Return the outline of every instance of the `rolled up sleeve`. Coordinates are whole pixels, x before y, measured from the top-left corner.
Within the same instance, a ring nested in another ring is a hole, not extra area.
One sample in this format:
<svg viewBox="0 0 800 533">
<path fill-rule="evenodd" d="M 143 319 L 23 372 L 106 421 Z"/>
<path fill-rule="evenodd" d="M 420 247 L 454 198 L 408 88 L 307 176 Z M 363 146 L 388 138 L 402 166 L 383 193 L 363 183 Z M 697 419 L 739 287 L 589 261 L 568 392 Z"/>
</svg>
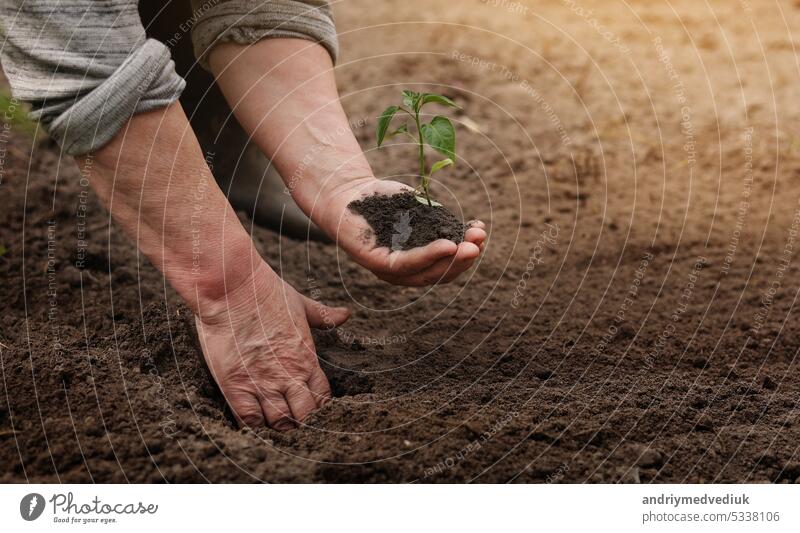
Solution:
<svg viewBox="0 0 800 533">
<path fill-rule="evenodd" d="M 325 47 L 335 63 L 338 53 L 338 43 L 332 11 L 327 1 L 318 0 L 192 0 L 193 13 L 192 38 L 196 56 L 203 67 L 208 69 L 208 51 L 217 44 L 225 42 L 232 42 L 243 45 L 252 44 L 264 38 L 285 37 L 300 38 L 316 42 Z"/>
<path fill-rule="evenodd" d="M 38 1 L 6 0 L 0 3 L 0 30 L 4 39 L 0 55 L 0 60 L 11 86 L 13 96 L 32 105 L 31 117 L 40 122 L 68 154 L 79 155 L 96 150 L 111 140 L 132 115 L 170 105 L 178 99 L 186 83 L 176 72 L 168 48 L 158 41 L 146 39 L 135 0 L 42 0 Z"/>
</svg>

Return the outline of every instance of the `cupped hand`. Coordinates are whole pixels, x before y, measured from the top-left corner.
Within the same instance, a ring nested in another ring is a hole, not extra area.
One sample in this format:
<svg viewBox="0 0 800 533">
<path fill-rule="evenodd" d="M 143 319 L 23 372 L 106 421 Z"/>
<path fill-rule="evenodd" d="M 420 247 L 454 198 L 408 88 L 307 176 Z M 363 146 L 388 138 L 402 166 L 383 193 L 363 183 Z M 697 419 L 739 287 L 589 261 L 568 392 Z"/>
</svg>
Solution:
<svg viewBox="0 0 800 533">
<path fill-rule="evenodd" d="M 201 303 L 196 320 L 198 334 L 207 364 L 239 423 L 250 428 L 266 424 L 277 430 L 284 431 L 299 425 L 308 414 L 325 404 L 331 397 L 329 383 L 318 363 L 310 328 L 333 328 L 347 320 L 350 312 L 345 308 L 331 308 L 301 295 L 262 263 L 247 281 L 232 289 L 219 301 Z"/>
<path fill-rule="evenodd" d="M 405 250 L 392 250 L 387 247 L 376 247 L 375 239 L 366 220 L 348 209 L 348 203 L 375 194 L 390 195 L 414 189 L 399 182 L 370 178 L 347 182 L 326 193 L 311 209 L 311 218 L 355 261 L 371 271 L 379 278 L 395 285 L 422 286 L 452 281 L 469 268 L 482 251 L 486 237 L 485 225 L 479 221 L 472 221 L 461 243 L 440 239 L 421 247 Z"/>
</svg>

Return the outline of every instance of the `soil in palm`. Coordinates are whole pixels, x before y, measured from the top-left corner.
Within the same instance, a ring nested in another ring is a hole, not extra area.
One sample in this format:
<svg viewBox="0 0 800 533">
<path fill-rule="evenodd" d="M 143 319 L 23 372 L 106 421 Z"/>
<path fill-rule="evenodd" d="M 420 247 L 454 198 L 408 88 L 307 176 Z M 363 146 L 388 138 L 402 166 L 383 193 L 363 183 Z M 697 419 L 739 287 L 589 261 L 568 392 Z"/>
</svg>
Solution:
<svg viewBox="0 0 800 533">
<path fill-rule="evenodd" d="M 466 225 L 444 206 L 422 204 L 410 191 L 389 196 L 376 194 L 352 202 L 347 206 L 350 210 L 366 219 L 373 231 L 378 247 L 388 247 L 394 250 L 405 250 L 424 246 L 438 239 L 449 239 L 457 244 L 463 241 Z"/>
</svg>

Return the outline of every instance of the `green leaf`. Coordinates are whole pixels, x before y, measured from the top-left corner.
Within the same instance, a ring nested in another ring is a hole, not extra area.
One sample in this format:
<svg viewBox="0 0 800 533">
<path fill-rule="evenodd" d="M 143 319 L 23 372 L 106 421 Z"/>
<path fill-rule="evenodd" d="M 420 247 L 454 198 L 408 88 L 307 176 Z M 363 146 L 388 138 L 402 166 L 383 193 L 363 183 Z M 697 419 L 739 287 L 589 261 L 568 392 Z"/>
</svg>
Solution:
<svg viewBox="0 0 800 533">
<path fill-rule="evenodd" d="M 451 99 L 445 96 L 437 94 L 431 93 L 425 93 L 421 95 L 421 101 L 419 105 L 420 108 L 427 103 L 436 103 L 458 109 L 462 109 L 458 105 L 454 103 Z"/>
<path fill-rule="evenodd" d="M 420 93 L 408 90 L 402 90 L 403 100 L 403 104 L 411 109 L 418 110 L 417 105 L 421 96 Z"/>
<path fill-rule="evenodd" d="M 451 159 L 455 159 L 455 130 L 450 120 L 442 116 L 435 116 L 429 124 L 422 124 L 421 129 L 423 138 L 426 143 L 440 153 Z"/>
<path fill-rule="evenodd" d="M 388 137 L 392 137 L 399 134 L 406 133 L 408 132 L 408 127 L 407 123 L 405 123 L 392 132 L 391 132 L 386 136 Z"/>
<path fill-rule="evenodd" d="M 386 108 L 382 114 L 379 118 L 376 135 L 377 137 L 377 145 L 380 146 L 383 142 L 389 125 L 393 117 L 400 108 L 397 106 L 391 106 Z"/>
<path fill-rule="evenodd" d="M 415 195 L 415 199 L 419 202 L 425 205 L 429 205 L 428 200 L 425 196 L 419 195 Z M 430 200 L 430 205 L 436 207 L 440 207 L 443 205 L 433 200 Z"/>
<path fill-rule="evenodd" d="M 430 171 L 430 175 L 447 166 L 454 165 L 453 159 L 448 158 L 447 159 L 441 160 L 433 164 Z"/>
</svg>

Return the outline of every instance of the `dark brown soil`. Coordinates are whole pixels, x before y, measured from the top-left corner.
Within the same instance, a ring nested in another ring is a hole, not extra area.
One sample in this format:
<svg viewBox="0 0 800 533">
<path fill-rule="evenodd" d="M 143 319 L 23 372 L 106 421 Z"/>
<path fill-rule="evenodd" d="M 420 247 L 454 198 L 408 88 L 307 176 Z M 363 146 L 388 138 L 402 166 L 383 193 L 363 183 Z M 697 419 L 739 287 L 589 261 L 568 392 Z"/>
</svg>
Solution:
<svg viewBox="0 0 800 533">
<path fill-rule="evenodd" d="M 348 208 L 365 219 L 372 229 L 378 247 L 387 247 L 393 250 L 405 250 L 424 246 L 438 239 L 446 239 L 458 243 L 462 242 L 466 226 L 453 215 L 449 210 L 442 206 L 428 206 L 418 201 L 413 193 L 407 192 L 390 196 L 374 194 L 348 204 Z"/>
<path fill-rule="evenodd" d="M 491 232 L 481 263 L 455 283 L 428 290 L 384 285 L 330 246 L 294 242 L 254 227 L 253 240 L 271 265 L 301 292 L 354 310 L 354 317 L 338 332 L 318 335 L 317 346 L 337 398 L 310 418 L 308 427 L 285 433 L 236 429 L 200 359 L 188 311 L 79 183 L 79 171 L 52 146 L 32 147 L 24 136 L 13 133 L 4 146 L 0 242 L 7 250 L 0 258 L 0 481 L 298 482 L 795 482 L 800 476 L 800 319 L 796 308 L 800 287 L 796 237 L 800 222 L 800 170 L 797 39 L 788 29 L 800 28 L 800 7 L 763 0 L 711 3 L 630 1 L 594 11 L 600 26 L 621 40 L 615 46 L 561 0 L 523 3 L 528 12 L 512 12 L 491 2 L 445 3 L 348 1 L 336 5 L 342 52 L 336 71 L 350 119 L 368 124 L 354 129 L 363 147 L 373 146 L 374 119 L 402 86 L 457 96 L 474 128 L 459 125 L 460 151 L 468 160 L 441 183 L 468 213 L 481 213 Z M 367 152 L 378 176 L 401 175 L 409 158 L 402 149 Z M 80 253 L 86 261 L 83 271 L 74 267 Z"/>
</svg>

